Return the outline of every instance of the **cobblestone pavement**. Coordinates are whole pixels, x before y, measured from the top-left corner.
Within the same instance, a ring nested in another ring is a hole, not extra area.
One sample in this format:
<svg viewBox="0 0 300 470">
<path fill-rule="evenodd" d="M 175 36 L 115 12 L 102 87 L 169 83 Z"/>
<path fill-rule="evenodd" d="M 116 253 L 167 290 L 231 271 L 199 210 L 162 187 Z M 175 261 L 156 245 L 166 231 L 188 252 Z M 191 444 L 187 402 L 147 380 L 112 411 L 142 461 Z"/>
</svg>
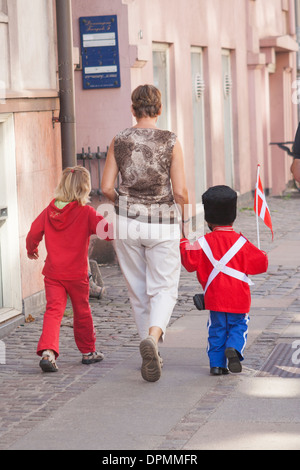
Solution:
<svg viewBox="0 0 300 470">
<path fill-rule="evenodd" d="M 60 408 L 96 383 L 118 365 L 138 351 L 139 340 L 132 317 L 125 283 L 118 266 L 101 266 L 101 271 L 107 291 L 106 297 L 100 301 L 91 301 L 97 337 L 97 346 L 106 356 L 102 364 L 88 367 L 81 364 L 81 357 L 76 348 L 73 336 L 72 322 L 66 317 L 63 321 L 61 332 L 61 355 L 57 364 L 61 370 L 58 374 L 49 375 L 41 373 L 38 364 L 39 360 L 35 354 L 36 346 L 41 331 L 43 318 L 40 314 L 34 322 L 22 325 L 4 339 L 6 350 L 6 365 L 0 365 L 0 449 L 5 450 Z M 250 376 L 262 372 L 263 367 L 273 350 L 281 334 L 300 312 L 300 265 L 286 267 L 282 264 L 270 266 L 268 274 L 255 277 L 255 285 L 252 292 L 253 303 L 278 296 L 278 314 L 274 320 L 248 349 L 245 364 L 245 374 Z M 181 449 L 215 409 L 222 398 L 230 393 L 236 385 L 236 381 L 223 382 L 217 379 L 214 388 L 197 403 L 168 434 L 162 444 L 160 449 Z M 300 223 L 299 219 L 300 193 L 291 191 L 285 198 L 267 198 L 271 210 L 275 237 L 273 244 L 269 229 L 261 224 L 261 248 L 268 251 L 280 245 L 281 240 L 287 238 L 293 241 L 300 241 Z M 171 323 L 193 311 L 192 297 L 200 288 L 194 276 L 182 270 L 179 299 L 173 315 Z M 244 205 L 239 212 L 235 228 L 256 244 L 256 224 L 252 208 Z M 285 306 L 284 298 L 292 299 Z"/>
</svg>

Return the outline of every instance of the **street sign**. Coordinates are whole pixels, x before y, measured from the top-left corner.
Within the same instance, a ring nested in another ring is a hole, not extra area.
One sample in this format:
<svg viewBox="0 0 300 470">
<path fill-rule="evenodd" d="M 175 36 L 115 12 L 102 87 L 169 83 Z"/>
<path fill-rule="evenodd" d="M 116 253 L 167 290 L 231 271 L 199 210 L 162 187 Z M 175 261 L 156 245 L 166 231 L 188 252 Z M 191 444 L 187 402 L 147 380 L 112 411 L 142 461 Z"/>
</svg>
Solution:
<svg viewBox="0 0 300 470">
<path fill-rule="evenodd" d="M 119 53 L 117 15 L 108 15 L 110 16 L 80 17 L 81 48 L 82 54 L 83 84 L 83 89 L 110 88 L 117 88 L 121 87 Z"/>
</svg>

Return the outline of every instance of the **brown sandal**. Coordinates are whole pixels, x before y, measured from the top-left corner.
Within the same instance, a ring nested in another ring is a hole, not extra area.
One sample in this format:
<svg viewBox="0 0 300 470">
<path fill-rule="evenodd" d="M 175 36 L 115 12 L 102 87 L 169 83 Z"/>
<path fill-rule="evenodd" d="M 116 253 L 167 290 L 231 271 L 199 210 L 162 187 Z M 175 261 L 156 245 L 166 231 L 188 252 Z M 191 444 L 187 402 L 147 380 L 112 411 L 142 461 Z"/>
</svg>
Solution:
<svg viewBox="0 0 300 470">
<path fill-rule="evenodd" d="M 82 357 L 82 364 L 88 365 L 100 362 L 104 359 L 104 355 L 100 352 L 91 352 L 93 353 L 85 354 Z"/>
<path fill-rule="evenodd" d="M 55 355 L 53 351 L 49 350 L 45 350 L 44 352 L 43 350 L 42 358 L 39 364 L 42 370 L 47 373 L 56 372 L 58 371 L 58 368 L 55 359 Z"/>
</svg>

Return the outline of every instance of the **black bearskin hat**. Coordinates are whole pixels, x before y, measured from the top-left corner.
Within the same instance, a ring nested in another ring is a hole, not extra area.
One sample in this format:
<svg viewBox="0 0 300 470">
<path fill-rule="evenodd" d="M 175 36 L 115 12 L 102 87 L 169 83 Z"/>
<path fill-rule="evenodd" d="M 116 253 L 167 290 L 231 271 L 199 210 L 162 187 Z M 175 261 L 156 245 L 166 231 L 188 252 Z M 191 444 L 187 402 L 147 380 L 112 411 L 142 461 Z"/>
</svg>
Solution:
<svg viewBox="0 0 300 470">
<path fill-rule="evenodd" d="M 208 189 L 202 196 L 202 200 L 204 207 L 205 220 L 209 223 L 224 226 L 232 224 L 235 220 L 237 215 L 237 194 L 234 190 L 227 186 L 220 185 L 218 186 L 214 186 Z"/>
</svg>

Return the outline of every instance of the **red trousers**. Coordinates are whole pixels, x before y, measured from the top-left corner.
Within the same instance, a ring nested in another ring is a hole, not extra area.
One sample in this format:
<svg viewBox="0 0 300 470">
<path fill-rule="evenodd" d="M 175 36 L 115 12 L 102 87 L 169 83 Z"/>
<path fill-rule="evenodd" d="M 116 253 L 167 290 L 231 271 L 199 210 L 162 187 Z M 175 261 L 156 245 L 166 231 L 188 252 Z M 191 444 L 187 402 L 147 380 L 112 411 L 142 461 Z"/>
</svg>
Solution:
<svg viewBox="0 0 300 470">
<path fill-rule="evenodd" d="M 83 355 L 95 351 L 95 347 L 96 337 L 89 302 L 89 283 L 88 279 L 84 280 L 60 281 L 45 277 L 45 286 L 47 305 L 43 325 L 43 331 L 37 347 L 37 353 L 40 357 L 43 351 L 48 349 L 53 350 L 57 358 L 59 355 L 59 339 L 61 322 L 66 308 L 67 299 L 68 294 L 72 303 L 74 318 L 74 335 L 76 344 L 79 350 Z"/>
</svg>

